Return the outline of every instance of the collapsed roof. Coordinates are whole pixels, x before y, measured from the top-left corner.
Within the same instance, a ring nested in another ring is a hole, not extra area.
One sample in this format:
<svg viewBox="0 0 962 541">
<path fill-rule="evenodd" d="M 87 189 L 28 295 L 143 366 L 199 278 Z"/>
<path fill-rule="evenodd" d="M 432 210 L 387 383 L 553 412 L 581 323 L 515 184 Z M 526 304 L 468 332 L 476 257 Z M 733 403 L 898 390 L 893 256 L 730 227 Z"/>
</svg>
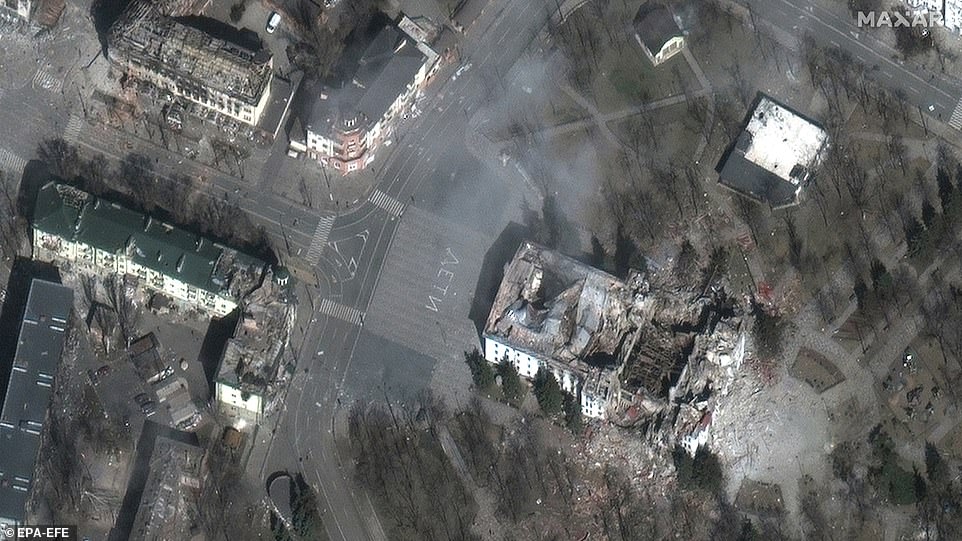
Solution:
<svg viewBox="0 0 962 541">
<path fill-rule="evenodd" d="M 212 89 L 253 106 L 259 103 L 270 82 L 271 76 L 271 54 L 261 47 L 256 50 L 215 36 L 181 20 L 164 15 L 148 2 L 137 1 L 132 3 L 110 29 L 108 39 L 111 57 L 142 66 L 177 81 L 185 86 L 200 89 Z"/>
<path fill-rule="evenodd" d="M 495 337 L 507 345 L 534 355 L 582 368 L 587 368 L 586 359 L 592 356 L 613 357 L 619 361 L 629 336 L 647 317 L 649 307 L 645 285 L 639 274 L 632 274 L 627 282 L 553 251 L 526 241 L 518 250 L 514 258 L 508 265 L 485 327 L 485 335 Z"/>
</svg>

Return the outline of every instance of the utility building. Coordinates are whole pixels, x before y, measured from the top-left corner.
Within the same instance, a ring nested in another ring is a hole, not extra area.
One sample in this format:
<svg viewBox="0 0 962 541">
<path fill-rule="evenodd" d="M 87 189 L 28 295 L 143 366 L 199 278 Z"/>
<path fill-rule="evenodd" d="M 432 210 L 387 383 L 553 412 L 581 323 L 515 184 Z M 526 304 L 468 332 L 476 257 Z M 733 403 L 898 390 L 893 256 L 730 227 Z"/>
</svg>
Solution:
<svg viewBox="0 0 962 541">
<path fill-rule="evenodd" d="M 35 469 L 48 409 L 68 330 L 73 301 L 73 291 L 55 283 L 34 279 L 31 285 L 18 339 L 0 417 L 0 525 L 24 523 L 27 513 L 27 503 L 33 483 Z"/>
<path fill-rule="evenodd" d="M 827 151 L 829 138 L 827 132 L 815 121 L 763 94 L 759 94 L 748 118 L 747 124 L 720 166 L 719 172 L 721 184 L 745 196 L 768 203 L 775 209 L 797 204 L 802 191 L 820 165 Z"/>
<path fill-rule="evenodd" d="M 251 50 L 243 46 L 213 36 L 176 18 L 165 15 L 149 2 L 135 0 L 110 29 L 108 35 L 109 58 L 123 69 L 129 77 L 188 100 L 249 125 L 256 126 L 270 101 L 270 92 L 273 75 L 271 54 L 266 49 Z"/>
<path fill-rule="evenodd" d="M 653 0 L 649 0 L 640 7 L 633 21 L 636 39 L 653 65 L 657 66 L 663 63 L 684 49 L 685 43 L 684 35 L 668 7 Z"/>
</svg>

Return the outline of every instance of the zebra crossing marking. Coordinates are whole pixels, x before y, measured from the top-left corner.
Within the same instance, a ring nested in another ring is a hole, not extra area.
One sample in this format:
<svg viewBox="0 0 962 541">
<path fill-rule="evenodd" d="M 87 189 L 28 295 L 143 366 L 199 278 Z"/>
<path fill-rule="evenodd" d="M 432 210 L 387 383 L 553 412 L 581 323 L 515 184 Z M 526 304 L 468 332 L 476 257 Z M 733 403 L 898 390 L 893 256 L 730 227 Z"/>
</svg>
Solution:
<svg viewBox="0 0 962 541">
<path fill-rule="evenodd" d="M 327 315 L 359 326 L 363 323 L 364 313 L 355 308 L 334 302 L 326 298 L 321 301 L 319 308 L 320 312 Z"/>
<path fill-rule="evenodd" d="M 307 253 L 306 258 L 309 264 L 316 265 L 319 261 L 323 250 L 327 243 L 328 237 L 332 229 L 334 220 L 334 216 L 322 216 L 319 221 Z"/>
<path fill-rule="evenodd" d="M 382 191 L 378 189 L 373 190 L 369 199 L 374 205 L 386 211 L 393 216 L 400 216 L 404 210 L 404 206 L 401 202 Z"/>
<path fill-rule="evenodd" d="M 22 173 L 27 163 L 27 160 L 5 149 L 0 148 L 0 169 L 8 171 L 17 174 Z"/>
<path fill-rule="evenodd" d="M 962 130 L 962 99 L 960 99 L 950 118 L 949 123 L 950 126 L 958 130 Z"/>
<path fill-rule="evenodd" d="M 40 86 L 39 87 L 52 92 L 57 92 L 61 90 L 63 84 L 63 80 L 54 76 L 42 68 L 38 68 L 33 78 L 33 83 L 34 87 Z"/>
<path fill-rule="evenodd" d="M 70 142 L 74 142 L 79 140 L 83 126 L 83 122 L 79 115 L 72 113 L 69 118 L 64 131 L 64 139 Z"/>
</svg>

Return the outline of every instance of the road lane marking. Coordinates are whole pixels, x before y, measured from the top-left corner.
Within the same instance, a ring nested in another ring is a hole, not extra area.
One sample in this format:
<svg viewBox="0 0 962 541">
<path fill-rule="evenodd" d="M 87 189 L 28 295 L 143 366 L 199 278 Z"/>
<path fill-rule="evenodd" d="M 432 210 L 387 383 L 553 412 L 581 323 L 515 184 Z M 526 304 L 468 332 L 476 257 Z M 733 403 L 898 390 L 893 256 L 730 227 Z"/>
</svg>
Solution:
<svg viewBox="0 0 962 541">
<path fill-rule="evenodd" d="M 352 307 L 337 303 L 325 297 L 321 302 L 318 309 L 321 313 L 347 322 L 359 326 L 363 323 L 364 313 L 357 309 Z"/>
<path fill-rule="evenodd" d="M 10 172 L 18 175 L 22 173 L 28 161 L 6 149 L 0 148 L 0 169 Z"/>
<path fill-rule="evenodd" d="M 400 216 L 404 210 L 404 206 L 401 202 L 382 191 L 378 189 L 373 190 L 369 199 L 374 205 L 386 211 L 393 216 Z"/>
<path fill-rule="evenodd" d="M 319 221 L 311 241 L 306 258 L 310 265 L 317 265 L 320 259 L 324 246 L 326 246 L 329 235 L 333 226 L 334 216 L 322 216 Z"/>
<path fill-rule="evenodd" d="M 949 121 L 950 126 L 957 130 L 962 130 L 962 99 L 960 99 L 955 108 Z"/>
<path fill-rule="evenodd" d="M 79 115 L 75 113 L 71 113 L 64 131 L 64 139 L 69 142 L 74 142 L 79 139 L 83 128 L 83 122 Z"/>
</svg>

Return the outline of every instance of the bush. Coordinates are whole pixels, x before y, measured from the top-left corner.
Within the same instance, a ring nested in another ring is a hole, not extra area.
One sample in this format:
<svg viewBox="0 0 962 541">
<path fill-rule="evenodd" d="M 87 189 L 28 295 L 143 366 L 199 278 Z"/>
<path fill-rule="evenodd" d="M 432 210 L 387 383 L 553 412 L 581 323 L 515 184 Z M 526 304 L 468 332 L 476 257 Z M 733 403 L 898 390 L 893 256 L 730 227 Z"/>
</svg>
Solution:
<svg viewBox="0 0 962 541">
<path fill-rule="evenodd" d="M 575 435 L 581 435 L 584 429 L 584 424 L 581 407 L 576 396 L 569 393 L 565 393 L 563 406 L 565 422 L 566 427 Z"/>
<path fill-rule="evenodd" d="M 234 23 L 238 23 L 246 10 L 246 2 L 242 1 L 236 3 L 231 6 L 229 16 L 230 21 Z"/>
<path fill-rule="evenodd" d="M 564 399 L 564 394 L 555 376 L 548 370 L 541 368 L 536 375 L 534 382 L 534 393 L 538 400 L 539 405 L 546 416 L 555 417 L 561 412 Z"/>
<path fill-rule="evenodd" d="M 501 378 L 502 391 L 506 399 L 511 402 L 517 404 L 521 400 L 524 395 L 525 389 L 524 385 L 516 368 L 511 362 L 504 360 L 498 366 L 497 373 Z"/>
<path fill-rule="evenodd" d="M 483 391 L 489 390 L 495 382 L 495 373 L 490 363 L 486 361 L 477 349 L 472 350 L 474 351 L 464 353 L 465 361 L 470 370 L 475 387 Z"/>
</svg>

